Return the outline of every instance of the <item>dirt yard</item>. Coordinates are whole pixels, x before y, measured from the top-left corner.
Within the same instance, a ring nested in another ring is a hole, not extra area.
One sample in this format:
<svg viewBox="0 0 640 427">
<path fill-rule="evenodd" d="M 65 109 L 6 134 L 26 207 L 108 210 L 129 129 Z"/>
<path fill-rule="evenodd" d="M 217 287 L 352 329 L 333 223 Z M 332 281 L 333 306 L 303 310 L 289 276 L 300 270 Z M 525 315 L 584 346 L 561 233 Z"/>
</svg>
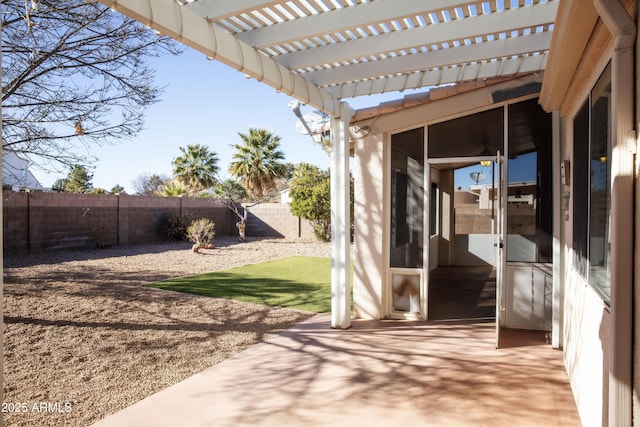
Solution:
<svg viewBox="0 0 640 427">
<path fill-rule="evenodd" d="M 187 243 L 172 243 L 103 250 L 48 252 L 4 259 L 4 312 L 6 326 L 4 348 L 4 400 L 2 408 L 5 426 L 85 426 L 221 361 L 309 317 L 307 312 L 190 295 L 152 289 L 140 285 L 167 278 L 185 276 L 295 255 L 329 256 L 331 247 L 327 243 L 284 240 L 251 240 L 242 244 L 231 238 L 217 238 L 215 248 L 194 254 Z"/>
</svg>

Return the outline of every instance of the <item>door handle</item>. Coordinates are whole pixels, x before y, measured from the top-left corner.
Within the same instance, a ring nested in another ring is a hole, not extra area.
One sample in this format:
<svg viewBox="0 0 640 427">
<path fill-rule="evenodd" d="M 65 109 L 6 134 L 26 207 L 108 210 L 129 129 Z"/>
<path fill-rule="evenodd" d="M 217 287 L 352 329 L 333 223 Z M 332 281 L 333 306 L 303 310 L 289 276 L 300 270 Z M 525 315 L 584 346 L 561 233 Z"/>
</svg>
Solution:
<svg viewBox="0 0 640 427">
<path fill-rule="evenodd" d="M 498 245 L 498 243 L 494 243 L 493 246 L 496 247 L 500 247 L 498 248 L 503 249 L 504 246 L 502 242 L 501 241 Z"/>
</svg>

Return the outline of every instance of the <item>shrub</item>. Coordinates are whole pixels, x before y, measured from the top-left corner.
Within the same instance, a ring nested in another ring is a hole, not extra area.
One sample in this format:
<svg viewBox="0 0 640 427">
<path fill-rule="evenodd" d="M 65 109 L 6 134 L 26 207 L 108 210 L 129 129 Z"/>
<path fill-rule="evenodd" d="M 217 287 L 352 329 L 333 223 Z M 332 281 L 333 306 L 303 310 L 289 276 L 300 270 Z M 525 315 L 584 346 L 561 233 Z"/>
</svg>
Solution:
<svg viewBox="0 0 640 427">
<path fill-rule="evenodd" d="M 207 218 L 201 218 L 192 222 L 187 229 L 187 237 L 193 244 L 192 250 L 195 252 L 202 248 L 212 248 L 213 246 L 211 243 L 215 234 L 215 224 Z"/>
<path fill-rule="evenodd" d="M 290 194 L 291 200 L 290 209 L 293 214 L 309 221 L 313 227 L 314 235 L 320 240 L 327 241 L 331 239 L 331 206 L 330 173 L 315 166 L 307 163 L 298 163 L 293 172 L 293 177 L 290 183 Z M 350 218 L 354 218 L 354 181 L 350 176 Z M 353 221 L 350 219 L 351 234 L 353 237 Z"/>
<path fill-rule="evenodd" d="M 191 215 L 187 214 L 185 215 L 171 214 L 165 221 L 162 227 L 162 233 L 166 235 L 170 238 L 177 241 L 185 240 L 187 236 L 187 229 L 192 220 L 191 219 Z"/>
<path fill-rule="evenodd" d="M 90 230 L 91 237 L 95 244 L 96 249 L 104 249 L 108 247 L 106 243 L 107 228 L 101 220 L 98 220 L 93 226 Z"/>
</svg>

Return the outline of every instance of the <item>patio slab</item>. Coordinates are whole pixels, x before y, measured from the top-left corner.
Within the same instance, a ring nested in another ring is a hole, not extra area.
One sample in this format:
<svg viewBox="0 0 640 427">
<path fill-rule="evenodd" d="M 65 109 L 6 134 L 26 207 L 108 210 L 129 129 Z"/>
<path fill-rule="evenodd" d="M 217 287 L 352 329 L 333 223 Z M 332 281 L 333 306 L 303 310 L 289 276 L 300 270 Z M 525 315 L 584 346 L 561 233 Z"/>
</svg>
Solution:
<svg viewBox="0 0 640 427">
<path fill-rule="evenodd" d="M 372 426 L 406 425 L 427 426 L 579 426 L 580 422 L 562 360 L 562 352 L 544 344 L 544 335 L 511 331 L 505 333 L 507 348 L 495 349 L 495 323 L 386 321 L 354 320 L 350 330 L 332 330 L 328 315 L 318 315 L 273 338 L 135 404 L 93 425 L 99 427 L 146 426 Z"/>
</svg>

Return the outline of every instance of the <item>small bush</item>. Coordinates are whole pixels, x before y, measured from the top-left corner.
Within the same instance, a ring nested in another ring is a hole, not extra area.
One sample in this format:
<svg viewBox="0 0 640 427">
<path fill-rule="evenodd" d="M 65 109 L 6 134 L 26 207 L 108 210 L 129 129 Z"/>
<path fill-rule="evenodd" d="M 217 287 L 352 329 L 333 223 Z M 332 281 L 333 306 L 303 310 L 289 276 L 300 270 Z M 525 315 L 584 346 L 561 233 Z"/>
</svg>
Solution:
<svg viewBox="0 0 640 427">
<path fill-rule="evenodd" d="M 192 248 L 193 252 L 198 252 L 199 249 L 213 247 L 211 244 L 215 235 L 215 224 L 207 218 L 201 218 L 192 222 L 187 229 L 187 237 L 194 244 Z"/>
<path fill-rule="evenodd" d="M 191 215 L 185 215 L 171 214 L 165 221 L 162 227 L 162 233 L 166 235 L 173 240 L 180 241 L 186 239 L 187 235 L 187 229 L 190 223 L 192 222 Z"/>
<path fill-rule="evenodd" d="M 106 243 L 107 228 L 101 220 L 98 220 L 90 230 L 91 237 L 95 244 L 96 249 L 104 249 L 108 247 Z"/>
</svg>

